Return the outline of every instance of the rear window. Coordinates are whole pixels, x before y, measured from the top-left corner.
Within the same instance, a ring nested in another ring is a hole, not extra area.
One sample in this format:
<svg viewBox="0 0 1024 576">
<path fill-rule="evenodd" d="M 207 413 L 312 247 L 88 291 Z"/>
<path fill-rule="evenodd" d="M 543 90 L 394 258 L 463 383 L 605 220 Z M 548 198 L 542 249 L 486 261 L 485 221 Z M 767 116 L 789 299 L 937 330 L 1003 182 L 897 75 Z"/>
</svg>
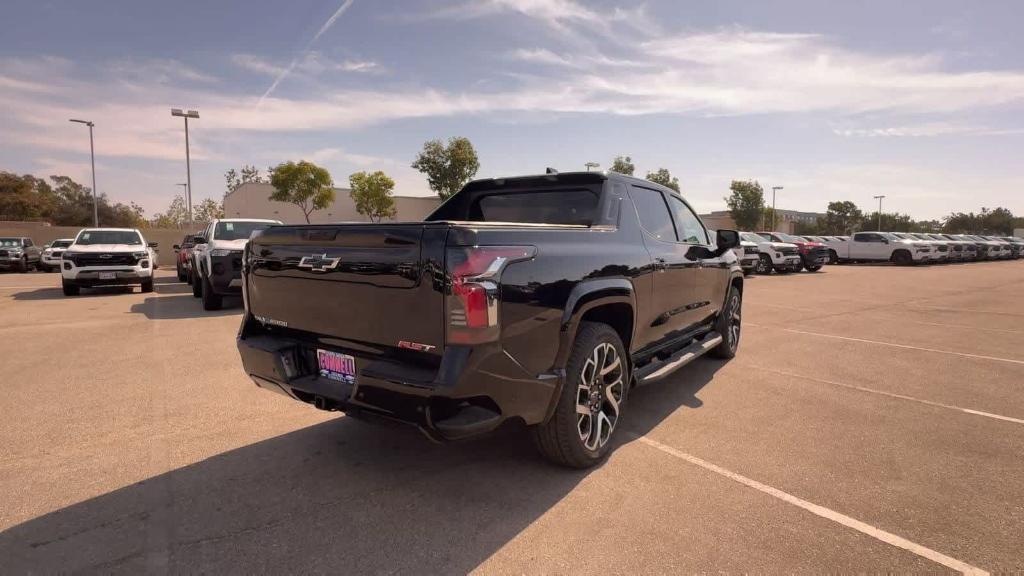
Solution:
<svg viewBox="0 0 1024 576">
<path fill-rule="evenodd" d="M 432 220 L 444 219 L 483 222 L 512 222 L 538 224 L 575 225 L 590 226 L 595 221 L 598 208 L 599 196 L 596 191 L 584 188 L 570 189 L 490 191 L 471 195 L 469 202 L 459 203 L 457 197 L 451 205 L 444 206 L 427 219 Z"/>
</svg>

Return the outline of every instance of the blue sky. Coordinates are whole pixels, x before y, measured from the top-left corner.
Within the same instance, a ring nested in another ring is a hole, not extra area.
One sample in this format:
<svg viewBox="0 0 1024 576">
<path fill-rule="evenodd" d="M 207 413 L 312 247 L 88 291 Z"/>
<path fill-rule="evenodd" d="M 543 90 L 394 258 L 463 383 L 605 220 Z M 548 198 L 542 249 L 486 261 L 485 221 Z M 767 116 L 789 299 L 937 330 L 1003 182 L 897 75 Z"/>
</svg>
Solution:
<svg viewBox="0 0 1024 576">
<path fill-rule="evenodd" d="M 640 174 L 666 166 L 680 179 L 684 193 L 703 211 L 721 209 L 731 178 L 750 178 L 781 187 L 779 207 L 823 211 L 829 200 L 851 200 L 870 210 L 874 194 L 887 194 L 886 207 L 924 218 L 1001 205 L 1024 215 L 1021 160 L 1024 141 L 1024 42 L 1017 28 L 1024 16 L 1021 2 L 919 2 L 715 1 L 586 2 L 573 0 L 404 1 L 331 0 L 180 2 L 7 0 L 0 46 L 0 169 L 39 175 L 67 174 L 86 184 L 90 178 L 86 128 L 66 121 L 73 116 L 96 121 L 97 187 L 116 201 L 141 203 L 149 215 L 164 209 L 185 179 L 183 126 L 170 107 L 197 108 L 203 116 L 191 125 L 194 200 L 224 194 L 223 171 L 249 162 L 261 168 L 286 160 L 308 159 L 327 167 L 341 186 L 353 171 L 382 169 L 396 178 L 396 194 L 429 195 L 425 179 L 408 166 L 425 139 L 469 136 L 481 157 L 480 177 L 579 169 L 589 160 L 608 166 L 619 153 L 632 156 Z"/>
</svg>

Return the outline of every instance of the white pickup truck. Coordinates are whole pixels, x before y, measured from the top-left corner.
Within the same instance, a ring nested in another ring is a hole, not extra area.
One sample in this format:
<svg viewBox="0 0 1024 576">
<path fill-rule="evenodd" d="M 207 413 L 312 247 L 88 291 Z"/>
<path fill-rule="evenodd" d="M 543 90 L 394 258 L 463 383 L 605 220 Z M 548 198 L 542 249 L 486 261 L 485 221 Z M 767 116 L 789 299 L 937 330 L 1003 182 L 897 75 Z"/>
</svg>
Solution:
<svg viewBox="0 0 1024 576">
<path fill-rule="evenodd" d="M 930 262 L 933 258 L 933 246 L 923 242 L 918 242 L 902 239 L 890 233 L 882 232 L 857 232 L 851 236 L 849 240 L 842 242 L 830 242 L 828 246 L 830 250 L 835 252 L 839 262 L 857 262 L 861 261 L 892 262 L 898 265 L 907 265 Z"/>
<path fill-rule="evenodd" d="M 740 236 L 742 241 L 756 244 L 759 252 L 759 261 L 756 268 L 757 274 L 771 274 L 773 270 L 780 273 L 795 272 L 799 271 L 802 264 L 798 247 L 794 244 L 782 242 L 776 242 L 757 234 L 750 232 L 742 232 Z"/>
</svg>

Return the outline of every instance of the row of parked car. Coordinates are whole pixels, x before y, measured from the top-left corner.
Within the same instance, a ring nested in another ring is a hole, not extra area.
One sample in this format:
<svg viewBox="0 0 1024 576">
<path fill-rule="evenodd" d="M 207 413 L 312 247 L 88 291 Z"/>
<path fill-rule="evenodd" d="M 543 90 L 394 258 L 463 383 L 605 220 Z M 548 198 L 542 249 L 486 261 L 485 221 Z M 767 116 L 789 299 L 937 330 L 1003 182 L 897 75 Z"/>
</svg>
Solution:
<svg viewBox="0 0 1024 576">
<path fill-rule="evenodd" d="M 884 232 L 859 232 L 849 236 L 797 236 L 775 232 L 741 232 L 742 245 L 734 250 L 746 274 L 761 274 L 797 272 L 804 270 L 816 272 L 826 263 L 833 264 L 852 262 L 890 262 L 898 265 L 993 260 L 1019 259 L 1024 251 L 1024 238 L 961 234 Z"/>
</svg>

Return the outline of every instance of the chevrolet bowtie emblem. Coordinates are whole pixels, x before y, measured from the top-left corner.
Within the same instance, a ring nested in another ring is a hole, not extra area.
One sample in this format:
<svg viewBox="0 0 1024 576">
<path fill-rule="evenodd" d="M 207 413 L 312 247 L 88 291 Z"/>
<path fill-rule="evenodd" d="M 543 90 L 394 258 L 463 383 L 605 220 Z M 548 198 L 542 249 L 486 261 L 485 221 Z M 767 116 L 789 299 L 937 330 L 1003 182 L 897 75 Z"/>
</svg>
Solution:
<svg viewBox="0 0 1024 576">
<path fill-rule="evenodd" d="M 336 268 L 340 261 L 340 258 L 329 258 L 326 253 L 321 255 L 316 255 L 303 257 L 298 265 L 301 268 L 308 268 L 315 272 L 325 272 Z"/>
</svg>

